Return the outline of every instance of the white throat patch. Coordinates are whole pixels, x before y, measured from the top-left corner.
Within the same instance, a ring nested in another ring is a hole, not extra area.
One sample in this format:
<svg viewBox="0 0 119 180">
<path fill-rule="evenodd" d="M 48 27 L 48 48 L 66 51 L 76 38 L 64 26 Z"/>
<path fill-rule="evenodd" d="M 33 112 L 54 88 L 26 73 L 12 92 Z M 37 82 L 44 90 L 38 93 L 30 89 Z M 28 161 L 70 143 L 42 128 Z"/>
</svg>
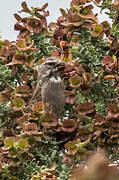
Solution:
<svg viewBox="0 0 119 180">
<path fill-rule="evenodd" d="M 57 83 L 61 82 L 61 78 L 58 76 L 57 78 L 53 76 L 50 78 L 50 82 L 51 81 L 55 83 Z"/>
</svg>

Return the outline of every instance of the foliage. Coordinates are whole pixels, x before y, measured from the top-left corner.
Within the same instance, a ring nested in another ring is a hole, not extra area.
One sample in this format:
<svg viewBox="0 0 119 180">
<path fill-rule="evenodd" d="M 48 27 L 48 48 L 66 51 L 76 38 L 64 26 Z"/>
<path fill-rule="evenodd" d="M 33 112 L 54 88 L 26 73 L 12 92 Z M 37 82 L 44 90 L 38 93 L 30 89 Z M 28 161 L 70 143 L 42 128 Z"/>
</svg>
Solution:
<svg viewBox="0 0 119 180">
<path fill-rule="evenodd" d="M 28 16 L 22 17 L 18 14 L 13 14 L 17 21 L 15 24 L 14 29 L 19 32 L 16 41 L 0 41 L 0 132 L 0 179 L 21 179 L 25 180 L 30 179 L 32 180 L 37 179 L 53 179 L 63 180 L 76 178 L 71 169 L 75 170 L 75 166 L 81 166 L 86 163 L 88 157 L 96 151 L 104 150 L 109 155 L 110 159 L 114 157 L 118 157 L 117 151 L 119 150 L 119 106 L 118 101 L 119 97 L 118 93 L 119 87 L 119 27 L 118 17 L 119 5 L 118 1 L 92 0 L 72 0 L 68 10 L 60 9 L 61 14 L 56 23 L 47 24 L 47 17 L 50 12 L 46 10 L 48 3 L 44 4 L 41 8 L 29 8 L 25 2 L 21 2 L 22 9 L 19 13 L 25 12 Z M 55 56 L 61 59 L 65 64 L 65 68 L 61 75 L 65 86 L 66 102 L 63 119 L 58 119 L 54 113 L 45 113 L 43 102 L 36 102 L 30 106 L 29 103 L 36 85 L 38 66 L 44 62 L 49 56 Z M 97 169 L 100 175 L 100 165 L 106 169 L 106 174 L 101 175 L 102 179 L 108 178 L 107 173 L 113 180 L 113 175 L 118 178 L 118 169 L 113 167 L 109 167 L 107 161 L 100 158 L 104 155 L 100 155 L 89 162 L 90 167 L 86 170 L 78 168 L 75 173 L 79 175 L 81 180 L 85 180 L 88 176 L 92 177 L 97 174 Z M 93 13 L 94 4 L 101 10 L 108 9 L 108 14 L 112 21 L 111 25 L 106 21 L 98 23 L 97 15 Z M 96 169 L 92 164 L 96 161 Z M 114 174 L 109 173 L 114 170 Z"/>
</svg>

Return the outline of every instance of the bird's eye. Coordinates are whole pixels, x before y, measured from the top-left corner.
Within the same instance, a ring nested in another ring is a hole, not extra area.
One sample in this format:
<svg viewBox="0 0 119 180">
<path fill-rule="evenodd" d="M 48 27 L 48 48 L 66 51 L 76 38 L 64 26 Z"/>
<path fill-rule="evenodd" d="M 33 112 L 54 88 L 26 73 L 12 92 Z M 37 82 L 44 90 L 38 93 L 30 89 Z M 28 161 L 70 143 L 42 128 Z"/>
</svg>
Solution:
<svg viewBox="0 0 119 180">
<path fill-rule="evenodd" d="M 54 62 L 48 62 L 47 64 L 50 66 L 54 65 Z"/>
</svg>

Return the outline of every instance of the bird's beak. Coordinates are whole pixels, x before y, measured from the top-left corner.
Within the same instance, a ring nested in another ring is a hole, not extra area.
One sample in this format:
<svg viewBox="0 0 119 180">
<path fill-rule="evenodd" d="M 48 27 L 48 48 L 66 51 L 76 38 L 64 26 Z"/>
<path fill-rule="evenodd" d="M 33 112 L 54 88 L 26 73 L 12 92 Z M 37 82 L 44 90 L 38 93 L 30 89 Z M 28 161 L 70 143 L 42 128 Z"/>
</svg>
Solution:
<svg viewBox="0 0 119 180">
<path fill-rule="evenodd" d="M 57 64 L 58 65 L 54 67 L 58 70 L 56 71 L 63 71 L 65 68 L 65 63 L 61 62 L 63 63 Z"/>
</svg>

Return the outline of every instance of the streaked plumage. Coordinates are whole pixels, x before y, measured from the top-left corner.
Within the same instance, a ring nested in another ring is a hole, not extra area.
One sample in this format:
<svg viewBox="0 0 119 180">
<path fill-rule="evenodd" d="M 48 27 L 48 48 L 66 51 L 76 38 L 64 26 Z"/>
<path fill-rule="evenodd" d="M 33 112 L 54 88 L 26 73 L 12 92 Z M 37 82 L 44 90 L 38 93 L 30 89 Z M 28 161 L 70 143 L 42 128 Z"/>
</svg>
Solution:
<svg viewBox="0 0 119 180">
<path fill-rule="evenodd" d="M 55 57 L 51 57 L 47 59 L 46 60 L 43 64 L 41 64 L 39 69 L 38 72 L 37 84 L 36 88 L 34 92 L 30 103 L 33 103 L 37 101 L 41 101 L 44 103 L 45 107 L 45 111 L 54 113 L 59 117 L 63 116 L 62 115 L 65 104 L 64 86 L 62 81 L 60 77 L 60 73 L 63 68 L 64 70 L 64 63 L 60 60 Z"/>
</svg>

